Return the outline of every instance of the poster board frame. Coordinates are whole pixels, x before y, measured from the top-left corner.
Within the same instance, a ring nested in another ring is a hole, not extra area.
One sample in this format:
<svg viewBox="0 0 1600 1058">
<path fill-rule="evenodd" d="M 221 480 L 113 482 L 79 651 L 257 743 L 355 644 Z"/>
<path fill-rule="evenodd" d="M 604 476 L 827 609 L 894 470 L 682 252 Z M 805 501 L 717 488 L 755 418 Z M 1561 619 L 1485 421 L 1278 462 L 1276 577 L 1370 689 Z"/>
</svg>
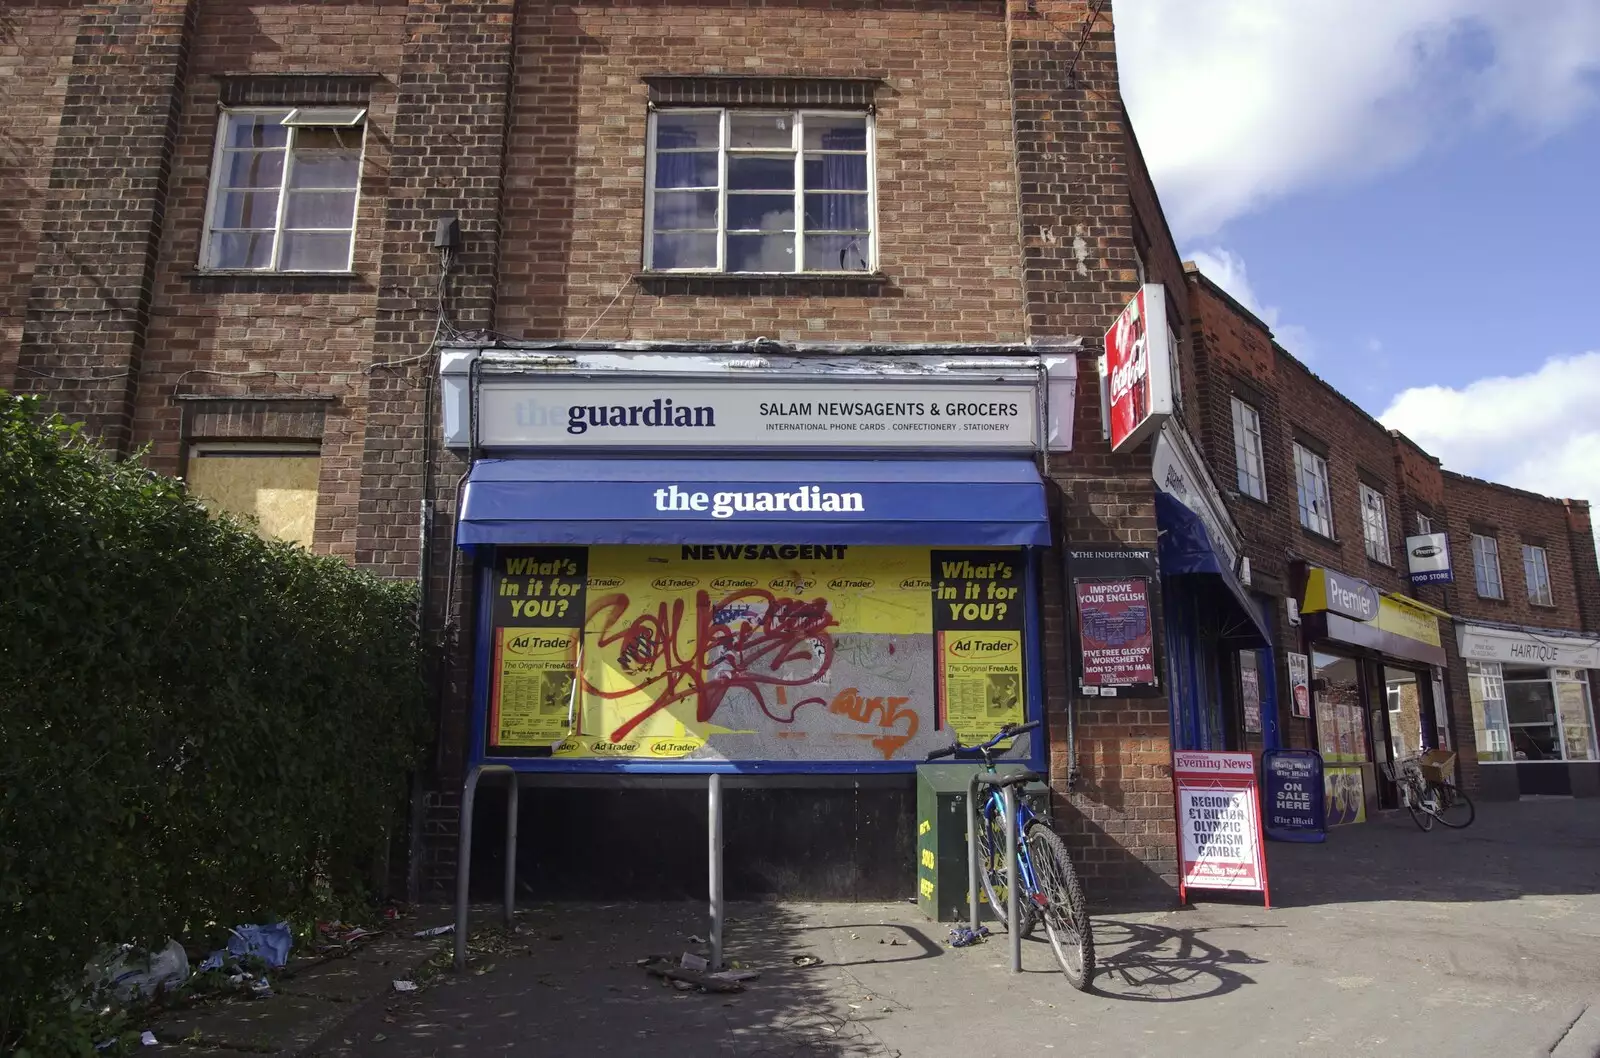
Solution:
<svg viewBox="0 0 1600 1058">
<path fill-rule="evenodd" d="M 1195 889 L 1262 893 L 1265 908 L 1271 908 L 1270 888 L 1259 794 L 1259 784 L 1254 755 L 1248 752 L 1174 750 L 1173 756 L 1173 783 L 1180 904 L 1187 905 L 1190 891 Z M 1236 804 L 1245 808 L 1251 820 L 1243 829 L 1243 836 L 1253 840 L 1252 858 L 1256 884 L 1215 885 L 1193 880 L 1192 871 L 1201 861 L 1189 859 L 1183 810 L 1185 792 L 1220 792 L 1243 797 L 1235 798 Z"/>
</svg>

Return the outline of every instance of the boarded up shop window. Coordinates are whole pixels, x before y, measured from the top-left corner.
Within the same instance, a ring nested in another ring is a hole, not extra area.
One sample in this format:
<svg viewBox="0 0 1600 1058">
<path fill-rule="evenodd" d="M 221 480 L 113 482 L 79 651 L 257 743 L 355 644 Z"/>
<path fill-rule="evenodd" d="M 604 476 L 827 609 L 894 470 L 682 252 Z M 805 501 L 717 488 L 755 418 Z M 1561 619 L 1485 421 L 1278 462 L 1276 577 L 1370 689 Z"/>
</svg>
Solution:
<svg viewBox="0 0 1600 1058">
<path fill-rule="evenodd" d="M 212 513 L 225 512 L 255 524 L 262 536 L 312 546 L 320 471 L 320 451 L 317 445 L 212 442 L 192 446 L 186 476 L 191 491 Z"/>
</svg>

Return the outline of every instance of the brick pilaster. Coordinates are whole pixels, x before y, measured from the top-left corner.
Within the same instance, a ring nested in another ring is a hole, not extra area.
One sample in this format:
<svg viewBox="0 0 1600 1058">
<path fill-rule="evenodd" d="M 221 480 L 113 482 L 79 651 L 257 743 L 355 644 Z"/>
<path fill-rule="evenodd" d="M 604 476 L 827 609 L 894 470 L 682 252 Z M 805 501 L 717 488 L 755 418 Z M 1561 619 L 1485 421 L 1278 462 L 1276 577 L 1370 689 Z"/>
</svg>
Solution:
<svg viewBox="0 0 1600 1058">
<path fill-rule="evenodd" d="M 44 212 L 16 370 L 18 390 L 43 394 L 55 409 L 86 424 L 108 448 L 126 452 L 131 440 L 132 400 L 144 353 L 156 263 L 197 5 L 194 0 L 115 0 L 83 5 L 53 155 Z"/>
<path fill-rule="evenodd" d="M 1008 15 L 1026 328 L 1029 339 L 1083 337 L 1074 451 L 1051 469 L 1063 492 L 1063 520 L 1069 544 L 1156 545 L 1149 444 L 1135 452 L 1113 455 L 1101 435 L 1097 357 L 1104 333 L 1137 287 L 1129 158 L 1135 150 L 1120 100 L 1110 4 L 1104 4 L 1084 37 L 1094 4 L 1080 0 L 1011 0 Z M 1058 807 L 1058 819 L 1101 906 L 1145 902 L 1170 892 L 1176 872 L 1168 710 L 1165 698 L 1138 700 L 1074 700 L 1076 747 L 1081 783 Z M 1045 597 L 1046 663 L 1051 686 L 1052 768 L 1058 791 L 1065 791 L 1067 732 L 1065 708 L 1072 689 L 1060 592 L 1050 589 Z M 1169 244 L 1159 257 L 1177 261 Z M 1183 296 L 1181 276 L 1168 281 Z M 1163 222 L 1146 230 L 1166 231 Z"/>
</svg>

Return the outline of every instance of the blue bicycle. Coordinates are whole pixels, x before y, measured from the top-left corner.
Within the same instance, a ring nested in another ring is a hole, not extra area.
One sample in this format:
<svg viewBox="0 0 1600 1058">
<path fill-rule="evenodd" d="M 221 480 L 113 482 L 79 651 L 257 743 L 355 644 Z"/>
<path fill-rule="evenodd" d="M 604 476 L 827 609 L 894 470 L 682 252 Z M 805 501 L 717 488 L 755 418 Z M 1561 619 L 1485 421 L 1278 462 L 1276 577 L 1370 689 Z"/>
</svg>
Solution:
<svg viewBox="0 0 1600 1058">
<path fill-rule="evenodd" d="M 1042 922 L 1059 965 L 1073 987 L 1087 992 L 1094 974 L 1094 946 L 1085 893 L 1061 838 L 1018 797 L 1016 803 L 1019 882 L 1018 904 L 1020 933 L 1025 938 Z M 1034 771 L 1002 776 L 996 770 L 998 744 L 1041 727 L 1037 721 L 1021 725 L 1005 725 L 995 737 L 980 745 L 964 746 L 960 744 L 930 753 L 928 758 L 981 759 L 985 769 L 978 781 L 990 789 L 977 811 L 979 875 L 990 906 L 1003 920 L 1008 899 L 1004 788 L 1043 779 Z"/>
</svg>

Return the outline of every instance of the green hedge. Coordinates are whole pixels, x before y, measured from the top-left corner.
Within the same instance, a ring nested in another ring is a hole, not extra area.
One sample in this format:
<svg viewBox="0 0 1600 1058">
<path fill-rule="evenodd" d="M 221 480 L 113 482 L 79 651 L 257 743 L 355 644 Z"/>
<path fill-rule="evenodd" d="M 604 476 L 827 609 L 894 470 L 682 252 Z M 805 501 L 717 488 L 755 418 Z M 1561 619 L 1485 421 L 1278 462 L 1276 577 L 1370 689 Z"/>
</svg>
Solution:
<svg viewBox="0 0 1600 1058">
<path fill-rule="evenodd" d="M 239 522 L 211 518 L 180 482 L 106 456 L 30 400 L 0 393 L 0 1054 L 39 1036 L 60 1013 L 59 985 L 79 980 L 86 960 L 108 941 L 160 945 L 170 936 L 193 941 L 269 913 L 300 914 L 370 897 L 372 880 L 423 728 L 414 591 L 288 544 L 265 541 Z"/>
</svg>

